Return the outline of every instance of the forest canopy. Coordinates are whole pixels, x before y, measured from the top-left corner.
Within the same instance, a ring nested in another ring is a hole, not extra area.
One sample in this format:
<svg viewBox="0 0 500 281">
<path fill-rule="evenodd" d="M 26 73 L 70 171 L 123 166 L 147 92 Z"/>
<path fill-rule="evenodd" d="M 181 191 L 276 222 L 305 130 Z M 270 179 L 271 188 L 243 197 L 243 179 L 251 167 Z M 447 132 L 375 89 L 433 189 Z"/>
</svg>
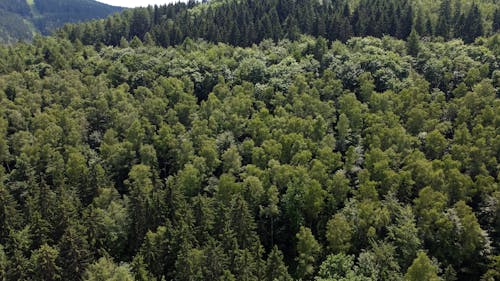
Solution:
<svg viewBox="0 0 500 281">
<path fill-rule="evenodd" d="M 499 179 L 500 133 L 499 71 L 498 67 L 499 35 L 465 45 L 460 39 L 444 43 L 418 41 L 417 56 L 407 55 L 408 43 L 394 38 L 352 38 L 345 43 L 304 36 L 297 41 L 264 41 L 248 49 L 187 39 L 181 46 L 164 48 L 132 41 L 128 47 L 104 47 L 99 50 L 53 37 L 38 38 L 32 43 L 0 48 L 0 132 L 1 170 L 0 201 L 0 276 L 9 280 L 129 280 L 222 280 L 289 280 L 293 278 L 308 280 L 418 280 L 422 271 L 438 280 L 493 280 L 498 277 L 500 205 Z"/>
<path fill-rule="evenodd" d="M 460 9 L 482 13 L 482 32 L 470 37 L 455 36 L 456 24 L 449 22 L 449 37 L 434 34 L 436 17 L 423 15 L 431 23 L 432 35 L 418 30 L 416 18 L 402 34 L 370 34 L 353 30 L 348 36 L 314 33 L 317 23 L 307 27 L 309 17 L 287 16 L 267 17 L 280 23 L 270 25 L 282 28 L 292 18 L 301 20 L 291 38 L 287 28 L 255 38 L 226 36 L 226 25 L 201 25 L 197 20 L 212 20 L 209 15 L 246 5 L 248 19 L 256 20 L 252 11 L 269 11 L 258 4 L 278 5 L 286 0 L 272 1 L 219 1 L 207 4 L 190 3 L 130 10 L 103 20 L 67 26 L 50 37 L 35 36 L 33 42 L 0 46 L 0 280 L 313 280 L 317 281 L 420 280 L 498 280 L 500 276 L 500 34 L 484 27 L 494 22 L 484 11 L 485 0 Z M 342 6 L 351 26 L 353 16 L 373 3 L 398 3 L 401 14 L 406 1 L 359 1 Z M 312 14 L 323 12 L 315 1 L 292 1 Z M 221 37 L 210 37 L 203 28 L 215 29 Z M 232 20 L 244 20 L 239 27 L 249 28 L 244 17 L 237 16 Z M 148 25 L 140 25 L 143 19 L 150 19 Z M 397 21 L 396 30 L 403 30 Z"/>
</svg>

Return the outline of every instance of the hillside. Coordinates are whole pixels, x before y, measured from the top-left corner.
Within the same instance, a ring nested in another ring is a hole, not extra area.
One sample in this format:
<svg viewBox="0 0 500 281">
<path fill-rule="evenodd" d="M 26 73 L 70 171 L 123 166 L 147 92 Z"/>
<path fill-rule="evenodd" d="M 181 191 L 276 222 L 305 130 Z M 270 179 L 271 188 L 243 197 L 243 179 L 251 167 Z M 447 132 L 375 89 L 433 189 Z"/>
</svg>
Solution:
<svg viewBox="0 0 500 281">
<path fill-rule="evenodd" d="M 0 43 L 11 43 L 20 40 L 31 40 L 35 33 L 39 33 L 47 35 L 57 28 L 69 22 L 78 22 L 92 19 L 105 17 L 113 13 L 121 11 L 121 8 L 111 6 L 92 0 L 2 0 L 0 3 Z"/>
</svg>

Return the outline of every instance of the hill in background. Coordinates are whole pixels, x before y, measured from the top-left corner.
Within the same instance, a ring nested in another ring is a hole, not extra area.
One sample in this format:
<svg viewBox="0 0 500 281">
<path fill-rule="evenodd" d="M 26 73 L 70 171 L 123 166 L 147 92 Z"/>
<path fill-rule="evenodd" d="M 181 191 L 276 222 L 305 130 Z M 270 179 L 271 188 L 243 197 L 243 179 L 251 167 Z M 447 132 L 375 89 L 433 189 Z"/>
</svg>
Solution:
<svg viewBox="0 0 500 281">
<path fill-rule="evenodd" d="M 66 23 L 71 22 L 76 22 L 105 17 L 113 13 L 121 11 L 122 7 L 116 7 L 91 0 L 2 0 L 0 3 L 0 43 L 11 43 L 20 40 L 30 40 L 35 33 L 47 34 Z"/>
</svg>

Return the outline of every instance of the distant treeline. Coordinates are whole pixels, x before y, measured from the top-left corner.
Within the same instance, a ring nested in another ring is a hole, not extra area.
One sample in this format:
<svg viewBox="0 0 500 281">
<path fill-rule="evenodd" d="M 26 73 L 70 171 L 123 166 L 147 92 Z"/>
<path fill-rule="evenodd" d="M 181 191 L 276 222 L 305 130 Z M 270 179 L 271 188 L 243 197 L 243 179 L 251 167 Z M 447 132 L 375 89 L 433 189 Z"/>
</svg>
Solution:
<svg viewBox="0 0 500 281">
<path fill-rule="evenodd" d="M 421 36 L 440 36 L 446 39 L 461 38 L 468 43 L 480 36 L 493 34 L 499 30 L 500 22 L 500 13 L 498 7 L 494 12 L 484 16 L 482 11 L 493 5 L 489 0 L 477 1 L 469 5 L 463 5 L 461 0 L 445 0 L 440 3 L 436 13 L 429 10 L 426 3 L 407 0 L 360 0 L 357 4 L 344 0 L 326 0 L 322 1 L 300 0 L 244 0 L 240 1 L 211 1 L 207 4 L 193 1 L 160 6 L 153 6 L 128 10 L 105 19 L 79 24 L 69 24 L 59 31 L 60 35 L 73 41 L 79 40 L 86 44 L 100 43 L 117 46 L 122 38 L 130 40 L 136 37 L 142 40 L 152 40 L 163 47 L 181 43 L 187 38 L 202 38 L 212 42 L 224 42 L 240 46 L 249 46 L 268 38 L 276 40 L 284 38 L 297 39 L 299 34 L 306 34 L 323 37 L 329 40 L 345 41 L 354 36 L 371 36 L 380 37 L 387 35 L 402 39 L 407 38 L 413 27 Z"/>
</svg>

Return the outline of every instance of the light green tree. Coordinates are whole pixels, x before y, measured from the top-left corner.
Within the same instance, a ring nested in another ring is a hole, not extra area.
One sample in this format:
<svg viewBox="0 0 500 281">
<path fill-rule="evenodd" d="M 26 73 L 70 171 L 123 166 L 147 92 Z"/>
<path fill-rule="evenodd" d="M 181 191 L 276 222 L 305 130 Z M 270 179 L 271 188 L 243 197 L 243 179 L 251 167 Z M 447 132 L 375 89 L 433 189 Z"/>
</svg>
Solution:
<svg viewBox="0 0 500 281">
<path fill-rule="evenodd" d="M 405 281 L 438 281 L 442 280 L 438 275 L 438 266 L 434 265 L 424 251 L 420 251 L 410 267 L 408 269 L 404 277 Z"/>
<path fill-rule="evenodd" d="M 126 264 L 118 265 L 114 263 L 112 259 L 107 257 L 101 257 L 99 260 L 89 266 L 86 271 L 83 277 L 83 281 L 134 281 L 134 278 L 130 270 L 130 267 Z"/>
<path fill-rule="evenodd" d="M 348 252 L 351 246 L 350 242 L 353 234 L 353 230 L 350 224 L 342 213 L 337 213 L 328 221 L 326 231 L 326 238 L 329 244 L 329 249 L 334 253 L 344 253 Z"/>
</svg>

